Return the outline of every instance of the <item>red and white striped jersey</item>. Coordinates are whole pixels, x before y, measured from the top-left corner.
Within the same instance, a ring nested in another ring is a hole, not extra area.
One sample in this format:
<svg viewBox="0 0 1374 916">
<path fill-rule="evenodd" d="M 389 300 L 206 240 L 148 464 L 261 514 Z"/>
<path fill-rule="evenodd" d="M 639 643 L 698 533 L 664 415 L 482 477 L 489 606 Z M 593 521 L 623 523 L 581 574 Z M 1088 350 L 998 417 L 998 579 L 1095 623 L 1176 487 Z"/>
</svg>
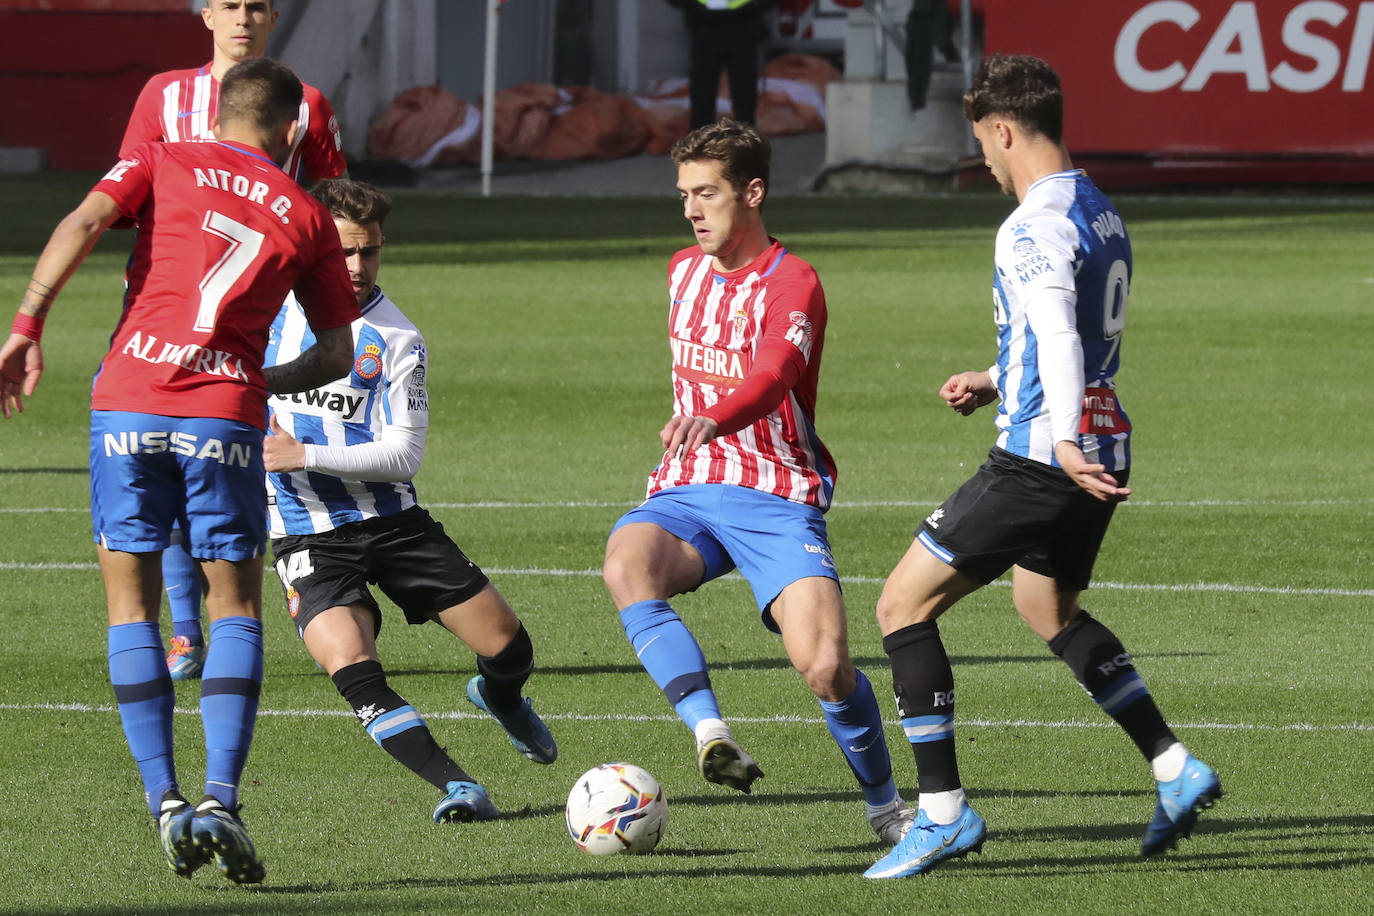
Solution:
<svg viewBox="0 0 1374 916">
<path fill-rule="evenodd" d="M 213 141 L 212 126 L 218 111 L 220 82 L 211 75 L 210 64 L 197 69 L 169 71 L 153 76 L 145 85 L 136 102 L 120 147 L 120 159 L 128 159 L 139 144 L 150 141 L 176 142 Z M 303 83 L 304 95 L 300 110 L 297 137 L 284 171 L 298 181 L 315 181 L 339 176 L 346 171 L 339 128 L 331 106 L 320 91 L 312 86 Z"/>
<path fill-rule="evenodd" d="M 720 424 L 718 437 L 688 456 L 665 455 L 649 478 L 648 495 L 675 486 L 706 483 L 746 486 L 825 510 L 830 506 L 836 475 L 834 462 L 815 431 L 814 418 L 827 312 L 822 289 L 814 268 L 775 241 L 749 265 L 731 272 L 715 271 L 712 258 L 695 245 L 676 254 L 669 263 L 670 314 L 669 324 L 675 416 L 709 416 Z"/>
</svg>

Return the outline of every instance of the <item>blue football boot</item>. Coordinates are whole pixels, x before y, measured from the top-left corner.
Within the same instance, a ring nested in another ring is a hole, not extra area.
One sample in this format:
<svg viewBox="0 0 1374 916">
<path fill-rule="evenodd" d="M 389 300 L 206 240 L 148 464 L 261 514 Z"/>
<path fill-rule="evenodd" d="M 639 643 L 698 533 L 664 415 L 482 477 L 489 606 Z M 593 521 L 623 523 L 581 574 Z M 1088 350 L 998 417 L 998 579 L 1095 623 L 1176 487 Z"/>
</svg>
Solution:
<svg viewBox="0 0 1374 916">
<path fill-rule="evenodd" d="M 1223 794 L 1219 778 L 1211 768 L 1201 761 L 1188 755 L 1181 773 L 1175 780 L 1157 782 L 1158 800 L 1153 819 L 1147 827 L 1142 843 L 1142 855 L 1148 857 L 1176 847 L 1178 838 L 1189 836 L 1201 811 L 1212 806 Z"/>
<path fill-rule="evenodd" d="M 552 764 L 558 756 L 557 745 L 548 728 L 534 711 L 530 698 L 524 698 L 516 710 L 509 713 L 496 712 L 488 703 L 485 691 L 485 678 L 481 675 L 476 675 L 466 685 L 466 695 L 470 702 L 494 718 L 505 730 L 513 746 L 529 760 L 542 764 Z"/>
<path fill-rule="evenodd" d="M 484 821 L 495 819 L 500 814 L 481 785 L 469 781 L 450 781 L 447 785 L 447 793 L 434 809 L 433 818 L 436 823 Z"/>
<path fill-rule="evenodd" d="M 952 858 L 960 858 L 971 852 L 981 852 L 986 835 L 986 823 L 965 801 L 956 820 L 951 824 L 939 825 L 932 822 L 923 809 L 918 811 L 915 821 L 902 840 L 886 855 L 864 873 L 865 877 L 873 879 L 899 878 L 924 873 L 940 862 Z"/>
</svg>

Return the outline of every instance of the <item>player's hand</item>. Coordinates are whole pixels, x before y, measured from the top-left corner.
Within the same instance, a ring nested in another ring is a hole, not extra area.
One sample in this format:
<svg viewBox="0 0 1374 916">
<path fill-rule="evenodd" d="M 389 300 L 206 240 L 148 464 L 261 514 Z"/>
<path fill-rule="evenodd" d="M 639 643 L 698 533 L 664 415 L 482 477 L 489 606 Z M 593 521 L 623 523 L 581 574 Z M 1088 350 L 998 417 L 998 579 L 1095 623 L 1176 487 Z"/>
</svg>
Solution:
<svg viewBox="0 0 1374 916">
<path fill-rule="evenodd" d="M 964 416 L 968 416 L 980 407 L 992 401 L 996 395 L 996 391 L 987 372 L 963 372 L 950 377 L 940 389 L 939 394 L 950 407 Z"/>
<path fill-rule="evenodd" d="M 715 438 L 718 425 L 715 420 L 705 417 L 695 417 L 675 416 L 669 420 L 660 433 L 661 441 L 669 457 L 682 457 L 692 453 Z"/>
<path fill-rule="evenodd" d="M 1076 444 L 1068 440 L 1061 440 L 1055 444 L 1055 456 L 1062 468 L 1078 486 L 1096 499 L 1106 502 L 1124 502 L 1132 492 L 1128 488 L 1119 486 L 1117 480 L 1105 471 L 1105 465 L 1089 462 Z"/>
<path fill-rule="evenodd" d="M 282 428 L 278 422 L 275 413 L 270 417 L 269 434 L 264 438 L 263 451 L 265 471 L 285 473 L 302 470 L 305 466 L 306 453 L 305 446 Z"/>
<path fill-rule="evenodd" d="M 0 411 L 6 419 L 10 418 L 12 410 L 23 413 L 22 397 L 33 396 L 44 367 L 40 343 L 20 334 L 13 333 L 0 349 Z"/>
</svg>

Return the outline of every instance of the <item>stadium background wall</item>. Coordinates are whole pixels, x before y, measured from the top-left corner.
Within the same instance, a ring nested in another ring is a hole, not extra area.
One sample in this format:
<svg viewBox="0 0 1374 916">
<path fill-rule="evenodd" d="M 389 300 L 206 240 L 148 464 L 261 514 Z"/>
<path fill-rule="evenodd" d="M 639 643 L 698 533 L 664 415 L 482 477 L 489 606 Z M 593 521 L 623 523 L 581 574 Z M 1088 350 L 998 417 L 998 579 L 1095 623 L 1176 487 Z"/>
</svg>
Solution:
<svg viewBox="0 0 1374 916">
<path fill-rule="evenodd" d="M 1374 42 L 1374 3 L 1369 0 L 1208 0 L 1056 0 L 1054 17 L 1042 16 L 1038 5 L 1008 0 L 988 0 L 985 46 L 990 50 L 1033 53 L 1048 60 L 1060 72 L 1072 110 L 1066 115 L 1066 142 L 1077 153 L 1314 157 L 1366 157 L 1374 152 L 1374 119 L 1356 116 L 1374 104 L 1371 46 Z"/>
</svg>

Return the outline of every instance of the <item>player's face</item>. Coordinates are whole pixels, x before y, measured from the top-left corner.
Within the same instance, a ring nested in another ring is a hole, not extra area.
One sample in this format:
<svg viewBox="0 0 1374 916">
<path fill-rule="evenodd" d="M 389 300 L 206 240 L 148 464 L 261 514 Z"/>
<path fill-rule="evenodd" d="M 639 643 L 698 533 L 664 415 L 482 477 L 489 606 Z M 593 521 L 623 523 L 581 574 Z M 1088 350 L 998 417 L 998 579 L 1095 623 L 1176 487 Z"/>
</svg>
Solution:
<svg viewBox="0 0 1374 916">
<path fill-rule="evenodd" d="M 757 180 L 747 187 L 743 196 L 721 176 L 722 163 L 710 159 L 687 161 L 679 165 L 677 186 L 684 208 L 684 216 L 691 222 L 696 239 L 705 253 L 713 256 L 729 270 L 732 266 L 732 256 L 746 238 L 750 222 L 759 218 L 757 208 L 762 199 L 762 182 Z"/>
<path fill-rule="evenodd" d="M 375 221 L 362 224 L 336 219 L 335 224 L 358 303 L 360 308 L 370 296 L 375 285 L 380 267 L 380 253 L 384 240 L 381 228 Z"/>
<path fill-rule="evenodd" d="M 202 17 L 206 27 L 212 31 L 217 56 L 235 62 L 262 56 L 269 36 L 279 13 L 268 0 L 211 0 L 202 11 Z"/>
<path fill-rule="evenodd" d="M 986 165 L 1004 193 L 1016 194 L 1005 159 L 996 119 L 990 115 L 972 124 L 972 131 L 980 145 Z"/>
</svg>

